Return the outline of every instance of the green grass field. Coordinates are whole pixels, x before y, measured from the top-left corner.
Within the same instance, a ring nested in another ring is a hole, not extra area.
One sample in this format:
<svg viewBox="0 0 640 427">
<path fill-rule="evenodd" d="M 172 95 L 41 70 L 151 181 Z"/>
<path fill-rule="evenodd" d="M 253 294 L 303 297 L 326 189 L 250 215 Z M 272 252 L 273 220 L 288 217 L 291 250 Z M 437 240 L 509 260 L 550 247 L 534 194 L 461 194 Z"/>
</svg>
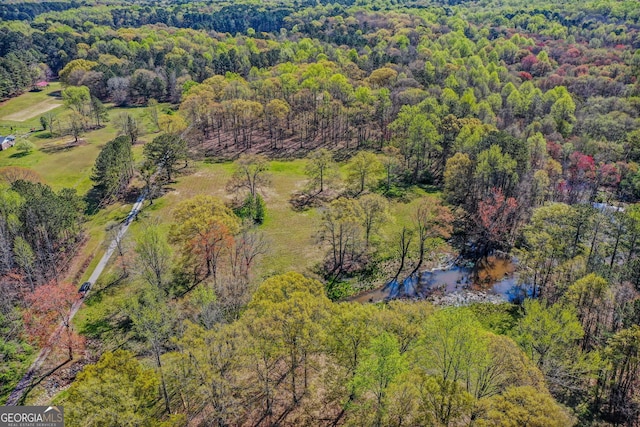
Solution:
<svg viewBox="0 0 640 427">
<path fill-rule="evenodd" d="M 259 228 L 268 240 L 269 252 L 263 258 L 257 270 L 257 277 L 262 278 L 292 270 L 312 275 L 317 264 L 322 262 L 326 249 L 318 243 L 317 234 L 321 219 L 321 211 L 316 208 L 300 211 L 294 210 L 289 202 L 292 194 L 302 189 L 306 181 L 304 170 L 307 160 L 270 161 L 271 185 L 262 190 L 268 211 L 264 223 Z M 74 188 L 83 196 L 93 187 L 90 177 L 95 159 L 106 142 L 118 135 L 114 120 L 125 110 L 149 126 L 143 116 L 144 108 L 115 108 L 111 105 L 108 112 L 110 119 L 103 128 L 86 133 L 81 138 L 81 144 L 70 144 L 73 140 L 72 136 L 49 137 L 49 131 L 37 131 L 30 134 L 29 138 L 37 148 L 25 156 L 12 149 L 0 153 L 0 168 L 7 166 L 21 166 L 31 169 L 56 190 L 66 187 Z M 155 201 L 153 205 L 147 204 L 138 221 L 131 227 L 129 239 L 133 241 L 140 232 L 144 223 L 156 216 L 168 231 L 174 206 L 181 201 L 199 194 L 209 194 L 228 202 L 232 196 L 224 189 L 233 171 L 233 163 L 210 163 L 199 161 L 191 164 L 185 173 L 179 175 L 176 182 L 167 186 L 165 195 Z M 125 219 L 130 207 L 122 203 L 116 203 L 89 217 L 85 228 L 89 238 L 76 265 L 88 267 L 82 278 L 86 279 L 102 253 L 108 227 L 112 226 Z M 56 95 L 62 87 L 57 83 L 52 83 L 48 88 L 40 92 L 29 92 L 0 105 L 0 131 L 11 126 L 18 130 L 33 127 L 40 129 L 39 116 L 34 116 L 22 122 L 6 121 L 7 117 L 25 116 L 31 114 L 30 107 L 45 102 L 60 102 Z M 391 201 L 390 206 L 392 219 L 381 227 L 382 241 L 391 241 L 392 236 L 403 226 L 411 222 L 411 214 L 419 198 L 426 195 L 423 190 L 411 189 L 412 202 Z M 390 244 L 383 244 L 380 249 L 384 257 L 394 252 Z M 142 158 L 142 144 L 134 146 L 134 154 L 137 159 Z M 64 118 L 64 107 L 56 107 L 52 112 Z M 155 134 L 147 133 L 140 141 L 150 140 Z M 71 271 L 69 277 L 75 277 L 75 272 Z M 340 168 L 345 175 L 344 165 Z"/>
<path fill-rule="evenodd" d="M 14 126 L 14 134 L 19 135 L 23 134 L 34 128 L 38 130 L 29 134 L 28 139 L 35 144 L 36 149 L 27 155 L 22 155 L 13 148 L 0 152 L 0 167 L 11 166 L 20 166 L 29 168 L 37 172 L 44 181 L 56 190 L 63 188 L 75 188 L 79 194 L 85 194 L 92 186 L 90 178 L 92 168 L 101 149 L 106 142 L 116 137 L 118 132 L 115 125 L 115 120 L 118 115 L 126 111 L 142 121 L 143 108 L 108 108 L 109 120 L 103 128 L 85 133 L 80 138 L 81 144 L 73 144 L 73 137 L 69 135 L 51 138 L 48 131 L 42 131 L 39 119 L 40 115 L 24 122 L 6 121 L 5 117 L 18 114 L 21 108 L 25 108 L 60 90 L 60 84 L 52 83 L 49 88 L 41 92 L 28 92 L 17 98 L 11 99 L 0 106 L 0 134 L 9 134 Z M 59 116 L 63 116 L 64 107 L 58 107 L 51 111 Z M 133 148 L 137 158 L 141 157 L 141 144 Z M 142 136 L 141 141 L 149 140 L 153 135 Z"/>
</svg>

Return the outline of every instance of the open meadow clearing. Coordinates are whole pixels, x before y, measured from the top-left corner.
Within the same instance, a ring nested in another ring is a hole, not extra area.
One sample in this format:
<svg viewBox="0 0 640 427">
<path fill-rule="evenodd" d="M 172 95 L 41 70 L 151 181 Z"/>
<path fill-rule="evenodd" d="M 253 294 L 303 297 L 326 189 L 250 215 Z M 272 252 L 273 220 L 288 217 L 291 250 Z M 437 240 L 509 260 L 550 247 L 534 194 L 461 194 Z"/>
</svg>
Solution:
<svg viewBox="0 0 640 427">
<path fill-rule="evenodd" d="M 271 185 L 262 191 L 267 208 L 265 222 L 258 229 L 263 232 L 268 242 L 268 253 L 259 263 L 259 276 L 264 277 L 289 271 L 296 271 L 310 275 L 315 262 L 321 257 L 321 250 L 314 237 L 318 228 L 320 215 L 317 209 L 312 209 L 302 212 L 295 212 L 289 202 L 293 192 L 299 190 L 306 180 L 303 170 L 305 160 L 294 160 L 292 161 L 276 161 L 270 162 Z M 226 183 L 232 175 L 233 163 L 209 163 L 199 162 L 194 164 L 192 173 L 178 177 L 177 182 L 168 186 L 169 192 L 160 199 L 147 211 L 150 216 L 159 216 L 163 222 L 172 222 L 172 209 L 179 202 L 200 194 L 209 194 L 229 203 L 233 196 L 226 191 Z"/>
<path fill-rule="evenodd" d="M 67 187 L 76 189 L 79 194 L 85 194 L 91 187 L 91 170 L 100 151 L 106 142 L 116 137 L 119 133 L 115 123 L 117 116 L 126 111 L 140 121 L 142 116 L 142 109 L 128 108 L 112 108 L 108 110 L 108 120 L 104 127 L 84 133 L 80 136 L 78 143 L 74 143 L 74 137 L 69 135 L 51 137 L 49 131 L 43 131 L 39 122 L 39 117 L 31 119 L 27 124 L 33 121 L 33 127 L 38 130 L 27 134 L 28 140 L 35 144 L 35 150 L 27 154 L 19 153 L 13 148 L 0 152 L 0 167 L 11 166 L 18 166 L 30 168 L 43 178 L 44 182 L 52 186 L 56 190 Z M 18 101 L 10 105 L 0 105 L 0 129 L 5 135 L 10 132 L 11 123 L 2 114 L 14 109 L 16 105 L 24 105 L 23 96 L 29 100 L 35 96 L 30 92 L 7 102 Z M 140 144 L 134 147 L 135 158 L 140 160 L 142 144 L 154 135 L 141 136 Z M 54 112 L 60 117 L 64 110 L 60 108 Z"/>
<path fill-rule="evenodd" d="M 258 230 L 263 233 L 268 243 L 268 250 L 258 265 L 256 276 L 263 278 L 289 271 L 295 271 L 315 276 L 327 249 L 320 244 L 318 237 L 323 208 L 296 210 L 290 202 L 292 196 L 304 188 L 309 178 L 305 173 L 306 159 L 269 161 L 270 184 L 261 190 L 267 209 L 265 220 Z M 108 120 L 103 128 L 86 132 L 76 144 L 70 135 L 51 138 L 48 131 L 37 131 L 29 134 L 28 139 L 35 144 L 35 150 L 27 154 L 19 153 L 12 149 L 0 153 L 0 167 L 17 166 L 29 168 L 56 191 L 65 188 L 73 188 L 83 196 L 92 188 L 91 173 L 97 156 L 106 142 L 116 137 L 118 133 L 115 124 L 117 116 L 126 112 L 145 124 L 146 131 L 133 149 L 136 161 L 142 160 L 142 145 L 155 136 L 150 130 L 142 108 L 117 108 L 111 106 L 108 110 Z M 234 168 L 233 162 L 214 163 L 207 161 L 191 161 L 189 167 L 178 175 L 175 181 L 165 186 L 162 196 L 151 205 L 148 201 L 141 216 L 131 229 L 129 239 L 132 243 L 146 221 L 157 218 L 166 231 L 172 221 L 173 209 L 179 202 L 201 194 L 213 195 L 228 204 L 234 196 L 225 189 Z M 83 260 L 78 264 L 86 266 L 85 279 L 97 261 L 96 255 L 100 252 L 109 227 L 124 219 L 128 212 L 128 205 L 118 202 L 96 212 L 89 217 L 86 226 L 89 239 L 80 256 Z M 41 128 L 37 115 L 20 124 L 6 119 L 27 116 L 36 106 L 58 102 L 61 85 L 53 83 L 42 92 L 29 92 L 0 106 L 0 128 L 20 125 Z M 419 197 L 427 194 L 422 190 L 415 188 L 409 191 L 409 201 L 390 201 L 390 218 L 379 231 L 385 240 L 411 221 L 411 216 Z M 390 257 L 395 249 L 388 245 L 379 249 L 385 257 Z M 64 108 L 53 109 L 57 117 L 64 117 Z M 343 177 L 347 174 L 343 163 L 340 173 Z"/>
</svg>

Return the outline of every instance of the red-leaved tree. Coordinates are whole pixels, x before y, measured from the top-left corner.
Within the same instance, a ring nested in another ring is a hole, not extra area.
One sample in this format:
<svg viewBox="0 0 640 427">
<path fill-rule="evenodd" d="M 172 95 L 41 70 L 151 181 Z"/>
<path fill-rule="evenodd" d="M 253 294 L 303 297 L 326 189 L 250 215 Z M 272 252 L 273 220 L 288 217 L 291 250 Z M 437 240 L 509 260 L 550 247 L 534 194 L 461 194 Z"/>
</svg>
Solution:
<svg viewBox="0 0 640 427">
<path fill-rule="evenodd" d="M 513 232 L 517 223 L 517 202 L 515 198 L 511 197 L 505 198 L 501 189 L 493 187 L 485 200 L 480 201 L 478 205 L 478 225 L 479 231 L 478 248 L 481 254 L 485 255 L 498 248 L 506 248 L 512 245 L 512 240 Z"/>
<path fill-rule="evenodd" d="M 567 170 L 567 182 L 569 191 L 568 198 L 568 203 L 574 203 L 578 201 L 587 200 L 591 194 L 597 187 L 597 168 L 593 157 L 576 151 L 569 156 L 569 164 Z"/>
<path fill-rule="evenodd" d="M 84 339 L 76 333 L 71 323 L 71 315 L 73 304 L 79 299 L 79 295 L 75 287 L 70 283 L 62 284 L 49 283 L 39 287 L 25 298 L 28 306 L 24 313 L 24 323 L 28 334 L 31 340 L 43 348 L 49 345 L 53 348 L 58 344 L 62 345 L 68 352 L 69 361 L 73 359 L 74 353 L 80 350 L 84 344 Z"/>
</svg>

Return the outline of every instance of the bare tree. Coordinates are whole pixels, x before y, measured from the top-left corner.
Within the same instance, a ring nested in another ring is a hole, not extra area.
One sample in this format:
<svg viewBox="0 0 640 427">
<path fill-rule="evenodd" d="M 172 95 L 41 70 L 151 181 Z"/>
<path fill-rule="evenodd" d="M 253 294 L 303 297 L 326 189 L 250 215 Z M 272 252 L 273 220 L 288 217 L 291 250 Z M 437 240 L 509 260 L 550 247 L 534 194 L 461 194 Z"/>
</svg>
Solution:
<svg viewBox="0 0 640 427">
<path fill-rule="evenodd" d="M 108 241 L 114 241 L 116 244 L 116 248 L 122 271 L 125 276 L 127 275 L 127 260 L 125 256 L 129 249 L 129 242 L 123 238 L 125 236 L 120 236 L 120 232 L 121 228 L 120 224 L 112 223 L 108 230 Z"/>
<path fill-rule="evenodd" d="M 412 231 L 407 228 L 408 227 L 403 227 L 398 238 L 396 242 L 396 252 L 400 261 L 400 265 L 392 281 L 396 281 L 404 269 L 409 252 L 409 250 L 412 240 Z"/>
<path fill-rule="evenodd" d="M 268 243 L 263 234 L 245 228 L 240 234 L 235 237 L 234 242 L 234 246 L 232 250 L 231 262 L 232 274 L 235 277 L 243 277 L 248 281 L 250 277 L 250 271 L 256 260 L 259 256 L 267 253 L 268 247 Z"/>
<path fill-rule="evenodd" d="M 333 159 L 333 155 L 329 150 L 322 148 L 309 154 L 307 164 L 304 171 L 309 178 L 309 187 L 311 191 L 317 191 L 318 194 L 323 192 L 325 190 L 325 186 L 333 180 L 339 174 L 337 165 Z"/>
<path fill-rule="evenodd" d="M 125 104 L 128 100 L 129 88 L 129 78 L 119 77 L 111 77 L 107 82 L 107 88 L 110 97 L 112 101 L 116 104 L 120 106 Z"/>
<path fill-rule="evenodd" d="M 145 161 L 139 168 L 140 175 L 143 180 L 145 184 L 145 189 L 147 197 L 151 204 L 153 204 L 153 200 L 156 196 L 159 189 L 159 187 L 156 182 L 157 166 L 153 163 L 149 161 Z"/>
<path fill-rule="evenodd" d="M 236 169 L 227 185 L 228 191 L 233 192 L 244 190 L 248 191 L 251 197 L 255 198 L 259 189 L 268 185 L 270 181 L 267 173 L 268 169 L 268 161 L 264 155 L 242 154 L 235 164 Z"/>
<path fill-rule="evenodd" d="M 428 201 L 426 200 L 421 203 L 414 214 L 414 226 L 418 241 L 418 261 L 410 275 L 416 274 L 423 264 L 427 253 L 438 241 L 438 239 L 451 237 L 453 217 L 449 209 L 434 199 Z"/>
<path fill-rule="evenodd" d="M 158 101 L 152 98 L 148 100 L 147 105 L 145 112 L 146 117 L 148 117 L 151 122 L 158 131 L 160 130 L 159 119 L 159 114 L 160 112 L 158 106 Z"/>
<path fill-rule="evenodd" d="M 85 129 L 84 117 L 80 114 L 76 112 L 72 112 L 69 116 L 69 129 L 74 138 L 74 142 L 77 143 L 80 136 L 84 133 Z"/>
</svg>

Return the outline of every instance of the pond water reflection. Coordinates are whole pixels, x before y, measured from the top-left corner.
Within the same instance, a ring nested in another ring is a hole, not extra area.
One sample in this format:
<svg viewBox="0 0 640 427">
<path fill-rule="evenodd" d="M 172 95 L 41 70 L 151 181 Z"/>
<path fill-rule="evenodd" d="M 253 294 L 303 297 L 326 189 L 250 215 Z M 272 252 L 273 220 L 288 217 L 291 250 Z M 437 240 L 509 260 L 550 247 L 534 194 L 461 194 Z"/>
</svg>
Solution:
<svg viewBox="0 0 640 427">
<path fill-rule="evenodd" d="M 402 298 L 426 298 L 432 295 L 448 294 L 468 290 L 501 296 L 505 301 L 516 301 L 521 299 L 528 293 L 526 286 L 518 284 L 515 262 L 512 258 L 491 256 L 481 260 L 476 264 L 469 263 L 460 265 L 454 265 L 446 268 L 423 271 L 419 277 L 408 278 L 401 282 L 389 282 L 382 288 L 362 293 L 351 298 L 350 301 L 367 302 L 377 302 L 389 299 Z"/>
</svg>

